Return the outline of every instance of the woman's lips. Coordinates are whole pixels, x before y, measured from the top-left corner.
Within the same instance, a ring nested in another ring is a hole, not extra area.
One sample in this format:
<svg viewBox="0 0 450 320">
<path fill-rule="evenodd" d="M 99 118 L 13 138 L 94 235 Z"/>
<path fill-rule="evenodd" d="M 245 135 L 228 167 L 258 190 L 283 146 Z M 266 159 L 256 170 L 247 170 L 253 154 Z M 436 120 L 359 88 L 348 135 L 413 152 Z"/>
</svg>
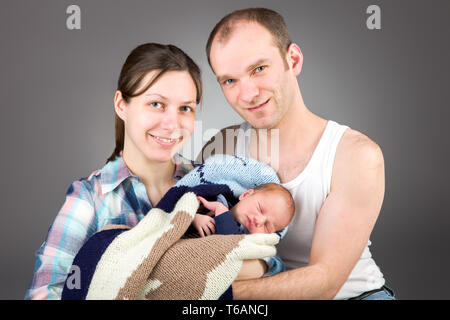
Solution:
<svg viewBox="0 0 450 320">
<path fill-rule="evenodd" d="M 248 108 L 247 110 L 251 112 L 255 112 L 259 111 L 267 105 L 270 100 L 270 97 L 269 99 L 265 101 L 265 102 L 261 104 L 256 107 L 252 108 Z"/>
<path fill-rule="evenodd" d="M 150 134 L 149 134 L 153 139 L 154 141 L 163 146 L 168 147 L 172 146 L 181 141 L 182 137 L 176 138 L 175 139 L 162 137 L 157 136 Z"/>
</svg>

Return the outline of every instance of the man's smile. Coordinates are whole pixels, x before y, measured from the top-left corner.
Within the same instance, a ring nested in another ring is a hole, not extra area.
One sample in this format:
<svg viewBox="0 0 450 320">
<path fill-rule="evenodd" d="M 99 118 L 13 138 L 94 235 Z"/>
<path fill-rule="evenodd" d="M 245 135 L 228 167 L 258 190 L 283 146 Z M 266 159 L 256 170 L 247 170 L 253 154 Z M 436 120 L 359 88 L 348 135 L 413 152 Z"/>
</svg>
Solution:
<svg viewBox="0 0 450 320">
<path fill-rule="evenodd" d="M 263 103 L 255 107 L 251 108 L 247 108 L 247 110 L 251 112 L 255 112 L 259 111 L 265 107 L 266 105 L 267 107 L 267 105 L 270 100 L 270 98 Z"/>
</svg>

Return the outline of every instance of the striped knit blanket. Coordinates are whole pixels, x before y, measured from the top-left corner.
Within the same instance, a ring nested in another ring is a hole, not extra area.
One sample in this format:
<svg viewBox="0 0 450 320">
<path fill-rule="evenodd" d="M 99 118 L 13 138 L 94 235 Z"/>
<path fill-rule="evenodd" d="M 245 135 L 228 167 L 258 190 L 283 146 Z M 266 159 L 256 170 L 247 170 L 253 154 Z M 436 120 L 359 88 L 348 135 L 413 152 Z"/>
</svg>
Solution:
<svg viewBox="0 0 450 320">
<path fill-rule="evenodd" d="M 270 182 L 280 183 L 276 174 L 269 166 L 251 159 L 224 155 L 211 156 L 204 164 L 195 168 L 170 189 L 157 205 L 133 228 L 121 225 L 111 225 L 94 234 L 84 245 L 75 257 L 73 264 L 80 272 L 79 286 L 73 286 L 70 275 L 66 280 L 61 299 L 168 299 L 184 300 L 231 298 L 231 284 L 239 272 L 244 259 L 258 259 L 275 255 L 275 246 L 279 240 L 279 236 L 274 234 L 230 235 L 214 235 L 203 238 L 183 238 L 195 215 L 199 206 L 196 194 L 207 198 L 223 194 L 231 203 L 236 202 L 241 193 L 258 185 Z"/>
</svg>

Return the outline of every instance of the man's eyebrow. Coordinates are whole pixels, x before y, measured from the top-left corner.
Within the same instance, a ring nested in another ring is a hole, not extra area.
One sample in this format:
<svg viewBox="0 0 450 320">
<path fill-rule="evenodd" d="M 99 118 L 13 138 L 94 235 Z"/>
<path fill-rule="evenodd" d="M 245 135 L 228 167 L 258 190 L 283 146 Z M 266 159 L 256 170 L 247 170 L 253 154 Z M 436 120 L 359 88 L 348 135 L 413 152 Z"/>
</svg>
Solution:
<svg viewBox="0 0 450 320">
<path fill-rule="evenodd" d="M 268 59 L 264 58 L 257 60 L 256 62 L 247 67 L 247 71 L 251 71 L 260 66 L 268 63 Z"/>
<path fill-rule="evenodd" d="M 269 59 L 265 58 L 260 58 L 262 59 L 258 59 L 255 63 L 250 64 L 246 69 L 247 72 L 251 71 L 260 66 L 268 63 L 269 61 Z M 217 77 L 217 81 L 220 83 L 228 79 L 232 79 L 232 77 L 228 75 L 222 75 Z"/>
<path fill-rule="evenodd" d="M 222 83 L 224 80 L 232 78 L 230 76 L 226 75 L 221 75 L 223 76 L 219 76 L 215 79 L 217 79 L 217 82 Z"/>
</svg>

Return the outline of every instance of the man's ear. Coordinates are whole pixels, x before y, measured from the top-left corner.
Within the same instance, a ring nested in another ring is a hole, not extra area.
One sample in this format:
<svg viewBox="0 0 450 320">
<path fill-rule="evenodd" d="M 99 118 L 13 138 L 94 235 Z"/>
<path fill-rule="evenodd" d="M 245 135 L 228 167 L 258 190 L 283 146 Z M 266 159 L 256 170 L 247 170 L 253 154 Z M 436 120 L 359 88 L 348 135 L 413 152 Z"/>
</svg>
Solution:
<svg viewBox="0 0 450 320">
<path fill-rule="evenodd" d="M 127 111 L 126 108 L 126 103 L 124 99 L 123 98 L 121 91 L 117 90 L 114 97 L 114 103 L 115 111 L 118 117 L 124 121 L 126 120 Z"/>
<path fill-rule="evenodd" d="M 297 76 L 299 75 L 302 69 L 303 61 L 303 55 L 298 45 L 294 43 L 291 43 L 287 50 L 286 57 L 288 64 L 293 71 L 294 75 Z"/>
<path fill-rule="evenodd" d="M 248 189 L 239 196 L 239 200 L 241 200 L 254 193 L 254 189 Z"/>
</svg>

